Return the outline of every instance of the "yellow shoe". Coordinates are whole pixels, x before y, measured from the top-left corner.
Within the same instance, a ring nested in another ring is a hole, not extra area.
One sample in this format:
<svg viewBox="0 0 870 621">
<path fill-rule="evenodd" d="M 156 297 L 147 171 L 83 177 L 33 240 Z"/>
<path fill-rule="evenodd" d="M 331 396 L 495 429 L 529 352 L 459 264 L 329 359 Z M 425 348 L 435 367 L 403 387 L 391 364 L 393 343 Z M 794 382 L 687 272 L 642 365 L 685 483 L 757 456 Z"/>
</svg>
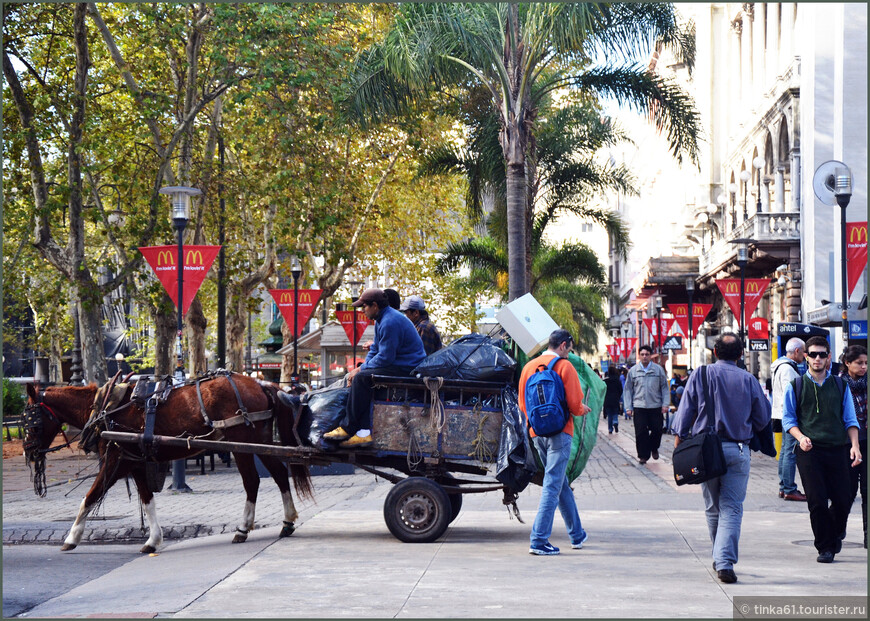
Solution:
<svg viewBox="0 0 870 621">
<path fill-rule="evenodd" d="M 339 446 L 345 448 L 359 448 L 370 444 L 374 441 L 371 435 L 365 437 L 361 437 L 354 435 L 347 440 L 343 442 L 341 442 Z"/>
<path fill-rule="evenodd" d="M 330 440 L 346 440 L 352 436 L 341 427 L 339 427 L 321 436 L 325 439 Z"/>
</svg>

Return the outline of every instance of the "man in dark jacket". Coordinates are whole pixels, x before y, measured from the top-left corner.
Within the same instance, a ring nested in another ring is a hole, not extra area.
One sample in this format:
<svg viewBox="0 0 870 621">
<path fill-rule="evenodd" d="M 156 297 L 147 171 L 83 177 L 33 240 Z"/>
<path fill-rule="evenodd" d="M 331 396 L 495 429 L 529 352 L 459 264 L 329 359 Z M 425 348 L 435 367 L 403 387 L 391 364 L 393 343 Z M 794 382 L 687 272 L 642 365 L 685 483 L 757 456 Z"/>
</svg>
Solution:
<svg viewBox="0 0 870 621">
<path fill-rule="evenodd" d="M 351 386 L 347 409 L 347 425 L 331 431 L 323 436 L 327 440 L 344 440 L 340 446 L 347 448 L 354 448 L 372 444 L 370 412 L 373 384 L 372 375 L 407 376 L 426 356 L 421 339 L 411 321 L 400 312 L 390 307 L 384 291 L 378 288 L 365 290 L 353 306 L 362 308 L 367 318 L 376 321 L 374 341 L 369 349 L 365 362 L 359 367 L 351 370 L 347 376 Z"/>
</svg>

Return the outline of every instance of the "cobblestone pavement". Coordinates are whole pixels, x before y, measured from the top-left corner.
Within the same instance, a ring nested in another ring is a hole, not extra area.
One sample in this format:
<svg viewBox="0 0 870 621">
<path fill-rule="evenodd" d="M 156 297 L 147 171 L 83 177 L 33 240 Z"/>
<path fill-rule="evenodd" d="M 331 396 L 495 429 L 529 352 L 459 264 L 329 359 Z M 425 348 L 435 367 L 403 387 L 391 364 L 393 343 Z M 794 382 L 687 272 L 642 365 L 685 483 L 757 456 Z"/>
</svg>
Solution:
<svg viewBox="0 0 870 621">
<path fill-rule="evenodd" d="M 636 457 L 632 421 L 620 418 L 619 433 L 608 434 L 606 422 L 600 418 L 597 444 L 583 473 L 572 485 L 581 510 L 631 510 L 673 508 L 701 509 L 703 505 L 698 486 L 677 487 L 673 481 L 670 461 L 674 436 L 663 436 L 660 460 L 639 465 Z M 43 499 L 33 493 L 28 469 L 21 455 L 3 461 L 3 544 L 30 543 L 61 544 L 97 469 L 97 459 L 66 449 L 48 456 L 47 467 L 48 493 Z M 201 474 L 199 467 L 189 460 L 186 477 L 191 493 L 164 491 L 156 495 L 158 518 L 168 541 L 232 532 L 241 519 L 245 496 L 237 469 L 216 461 L 215 469 Z M 109 492 L 100 508 L 88 521 L 83 541 L 112 543 L 144 541 L 147 535 L 134 486 L 119 482 Z M 391 486 L 388 482 L 358 470 L 354 475 L 314 476 L 315 499 L 296 501 L 301 523 L 317 514 L 352 498 L 369 497 L 382 500 Z M 772 458 L 754 453 L 745 510 L 806 511 L 805 503 L 785 502 L 777 498 L 777 462 Z M 281 525 L 283 512 L 277 487 L 266 477 L 261 483 L 256 511 L 257 528 Z M 500 492 L 464 496 L 465 507 L 477 506 L 483 509 L 502 510 Z M 523 513 L 534 514 L 541 488 L 531 485 L 520 497 L 518 504 Z"/>
</svg>

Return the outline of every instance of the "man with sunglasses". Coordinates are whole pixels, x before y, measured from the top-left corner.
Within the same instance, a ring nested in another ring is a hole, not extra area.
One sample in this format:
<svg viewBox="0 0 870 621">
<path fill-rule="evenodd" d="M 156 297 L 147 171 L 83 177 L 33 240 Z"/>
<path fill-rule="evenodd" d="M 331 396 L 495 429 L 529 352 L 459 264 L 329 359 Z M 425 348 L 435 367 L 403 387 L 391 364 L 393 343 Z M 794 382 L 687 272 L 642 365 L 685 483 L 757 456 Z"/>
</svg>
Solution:
<svg viewBox="0 0 870 621">
<path fill-rule="evenodd" d="M 826 337 L 814 336 L 806 340 L 807 371 L 804 376 L 792 382 L 785 390 L 783 418 L 783 430 L 791 434 L 798 442 L 795 452 L 797 467 L 803 482 L 819 563 L 831 563 L 841 550 L 851 504 L 849 462 L 854 467 L 861 467 L 862 457 L 858 442 L 858 425 L 850 389 L 841 378 L 832 376 L 828 370 L 830 348 Z"/>
<path fill-rule="evenodd" d="M 348 373 L 347 378 L 351 386 L 345 419 L 347 423 L 323 435 L 326 440 L 341 441 L 342 448 L 358 448 L 372 444 L 371 427 L 371 403 L 374 375 L 407 376 L 426 356 L 422 342 L 412 322 L 399 311 L 390 306 L 385 292 L 379 288 L 371 288 L 364 291 L 353 306 L 362 308 L 367 318 L 376 321 L 374 340 L 368 351 L 365 362 Z"/>
</svg>

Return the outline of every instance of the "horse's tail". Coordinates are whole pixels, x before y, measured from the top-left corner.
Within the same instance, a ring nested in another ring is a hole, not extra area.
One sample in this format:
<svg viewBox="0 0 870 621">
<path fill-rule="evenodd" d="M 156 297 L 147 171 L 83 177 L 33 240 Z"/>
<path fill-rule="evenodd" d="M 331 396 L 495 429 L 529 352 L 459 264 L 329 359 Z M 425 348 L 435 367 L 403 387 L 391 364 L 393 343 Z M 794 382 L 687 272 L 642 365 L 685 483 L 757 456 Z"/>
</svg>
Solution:
<svg viewBox="0 0 870 621">
<path fill-rule="evenodd" d="M 294 423 L 296 416 L 296 411 L 288 399 L 288 395 L 282 391 L 275 385 L 271 383 L 261 382 L 261 386 L 271 401 L 280 441 L 283 446 L 299 446 L 300 444 L 293 430 Z M 313 498 L 313 490 L 309 468 L 305 465 L 290 463 L 289 468 L 296 492 L 302 497 Z"/>
</svg>

